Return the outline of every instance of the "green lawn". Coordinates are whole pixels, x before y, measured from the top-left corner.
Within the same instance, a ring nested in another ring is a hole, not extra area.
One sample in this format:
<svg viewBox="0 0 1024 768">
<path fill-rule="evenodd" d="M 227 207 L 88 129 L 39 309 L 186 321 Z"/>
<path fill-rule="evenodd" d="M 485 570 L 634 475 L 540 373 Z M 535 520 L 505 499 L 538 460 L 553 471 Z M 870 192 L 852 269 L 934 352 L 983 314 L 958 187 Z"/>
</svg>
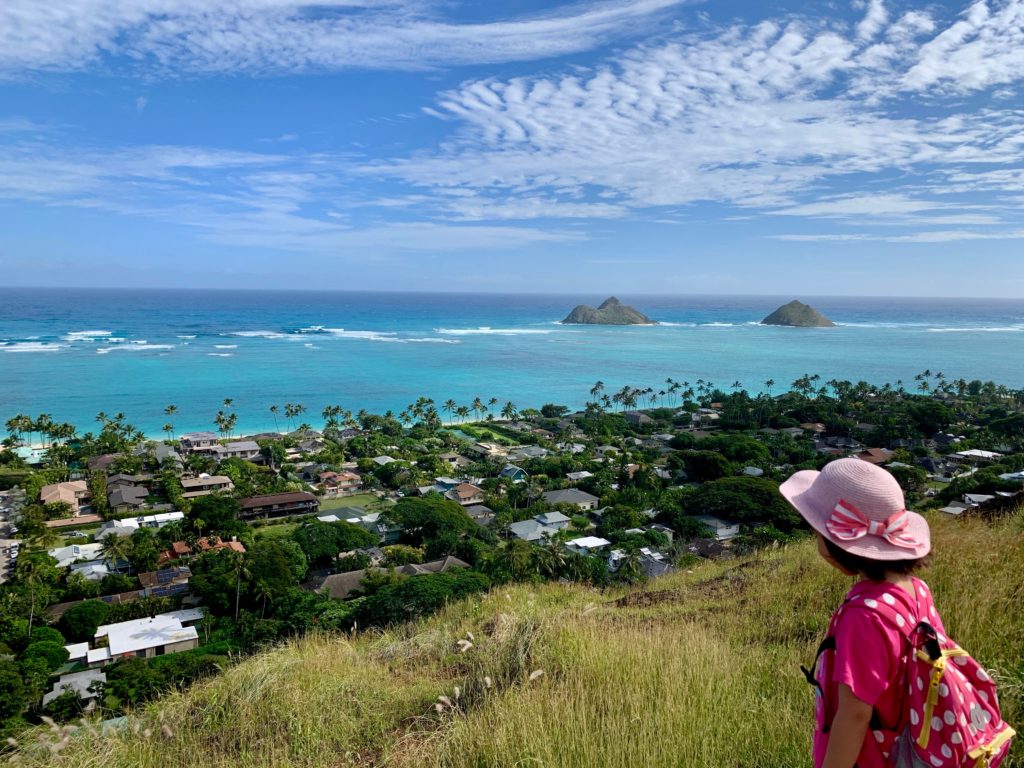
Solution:
<svg viewBox="0 0 1024 768">
<path fill-rule="evenodd" d="M 254 529 L 256 539 L 274 539 L 290 537 L 293 531 L 298 527 L 299 523 L 284 523 L 277 525 L 269 525 Z"/>
<path fill-rule="evenodd" d="M 328 511 L 338 509 L 345 507 L 367 507 L 379 503 L 380 499 L 376 496 L 372 494 L 359 494 L 345 497 L 321 500 L 320 507 L 320 511 Z"/>
</svg>

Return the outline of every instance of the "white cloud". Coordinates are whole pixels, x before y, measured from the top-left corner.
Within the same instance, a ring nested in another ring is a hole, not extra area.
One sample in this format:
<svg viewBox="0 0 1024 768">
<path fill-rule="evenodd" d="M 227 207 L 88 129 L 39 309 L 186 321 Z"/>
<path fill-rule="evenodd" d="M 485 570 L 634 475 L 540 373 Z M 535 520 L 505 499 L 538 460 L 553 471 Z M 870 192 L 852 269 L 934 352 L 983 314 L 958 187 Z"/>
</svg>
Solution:
<svg viewBox="0 0 1024 768">
<path fill-rule="evenodd" d="M 885 88 L 867 89 L 867 83 L 897 83 L 921 56 L 921 34 L 934 34 L 933 20 L 917 12 L 887 23 L 882 5 L 875 3 L 868 8 L 869 28 L 850 33 L 837 23 L 795 18 L 684 35 L 673 42 L 640 47 L 595 70 L 501 80 L 474 80 L 441 95 L 430 112 L 456 124 L 455 139 L 439 149 L 364 167 L 364 174 L 388 176 L 442 196 L 454 188 L 463 196 L 460 206 L 505 213 L 536 210 L 554 200 L 585 216 L 587 199 L 613 206 L 618 213 L 707 201 L 798 216 L 909 216 L 979 207 L 945 195 L 946 174 L 979 164 L 990 166 L 1024 161 L 1024 113 L 1011 108 L 970 110 L 952 101 L 945 107 L 930 94 L 915 113 L 913 93 L 885 99 Z M 885 176 L 884 191 L 837 196 L 834 188 Z M 877 44 L 860 37 L 883 40 L 891 51 L 880 56 Z"/>
<path fill-rule="evenodd" d="M 863 242 L 868 241 L 894 243 L 908 243 L 929 244 L 968 241 L 993 240 L 1024 240 L 1024 229 L 979 231 L 973 230 L 940 230 L 916 232 L 903 235 L 876 235 L 855 233 L 787 234 L 769 236 L 773 239 L 795 242 Z"/>
<path fill-rule="evenodd" d="M 561 6 L 543 14 L 478 23 L 456 23 L 443 18 L 444 3 L 434 0 L 324 0 L 320 3 L 304 0 L 63 0 L 59 2 L 7 0 L 0 4 L 0 72 L 15 74 L 33 70 L 72 70 L 104 65 L 158 71 L 169 74 L 243 72 L 260 74 L 343 69 L 420 69 L 475 63 L 522 61 L 579 52 L 649 27 L 662 12 L 686 0 L 609 0 Z"/>
<path fill-rule="evenodd" d="M 138 96 L 135 100 L 135 105 L 136 111 L 141 112 L 145 110 L 148 101 L 146 97 L 142 96 Z"/>
</svg>

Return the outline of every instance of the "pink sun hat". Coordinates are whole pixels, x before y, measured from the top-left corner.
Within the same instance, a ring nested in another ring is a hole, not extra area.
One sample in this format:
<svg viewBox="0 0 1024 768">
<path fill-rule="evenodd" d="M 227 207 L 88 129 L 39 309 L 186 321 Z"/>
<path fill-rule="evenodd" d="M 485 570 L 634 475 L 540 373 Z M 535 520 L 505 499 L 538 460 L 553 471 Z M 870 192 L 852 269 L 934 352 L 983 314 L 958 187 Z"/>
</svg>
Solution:
<svg viewBox="0 0 1024 768">
<path fill-rule="evenodd" d="M 851 554 L 875 560 L 909 560 L 924 557 L 931 549 L 928 522 L 919 514 L 906 510 L 902 488 L 893 476 L 884 469 L 856 458 L 842 458 L 829 463 L 821 471 L 805 470 L 797 472 L 781 485 L 780 492 L 814 529 L 828 540 Z"/>
</svg>

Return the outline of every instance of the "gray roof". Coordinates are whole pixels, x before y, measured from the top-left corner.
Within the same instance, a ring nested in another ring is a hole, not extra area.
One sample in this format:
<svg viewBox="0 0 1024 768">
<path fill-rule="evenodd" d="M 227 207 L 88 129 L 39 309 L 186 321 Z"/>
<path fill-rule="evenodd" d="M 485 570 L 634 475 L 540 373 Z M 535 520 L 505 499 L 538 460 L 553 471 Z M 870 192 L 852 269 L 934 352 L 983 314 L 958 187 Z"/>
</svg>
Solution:
<svg viewBox="0 0 1024 768">
<path fill-rule="evenodd" d="M 596 496 L 577 489 L 566 489 L 562 490 L 548 491 L 542 495 L 545 501 L 552 504 L 567 503 L 571 504 L 592 503 L 596 503 L 600 500 Z"/>
<path fill-rule="evenodd" d="M 536 519 L 544 525 L 552 525 L 558 523 L 567 523 L 572 519 L 560 512 L 554 511 L 556 512 L 550 512 L 539 515 Z"/>
<path fill-rule="evenodd" d="M 359 570 L 327 576 L 316 591 L 333 599 L 346 599 L 360 589 L 361 582 L 367 575 L 367 570 Z M 411 564 L 395 569 L 397 573 L 409 576 L 445 572 L 453 568 L 470 568 L 469 564 L 453 556 L 448 556 L 442 559 L 422 564 Z M 376 568 L 369 571 L 386 572 L 390 569 Z"/>
<path fill-rule="evenodd" d="M 535 519 L 531 519 L 509 524 L 509 531 L 518 538 L 527 541 L 538 541 L 548 536 L 552 536 L 558 533 L 558 530 L 552 527 L 544 525 Z"/>
</svg>

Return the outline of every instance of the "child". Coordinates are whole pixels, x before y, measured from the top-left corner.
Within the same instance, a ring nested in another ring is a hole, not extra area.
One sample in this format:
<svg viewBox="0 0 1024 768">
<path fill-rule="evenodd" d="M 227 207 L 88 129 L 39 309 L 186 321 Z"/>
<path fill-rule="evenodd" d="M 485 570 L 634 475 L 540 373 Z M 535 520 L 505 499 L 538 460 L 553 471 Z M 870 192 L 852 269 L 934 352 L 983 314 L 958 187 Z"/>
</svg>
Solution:
<svg viewBox="0 0 1024 768">
<path fill-rule="evenodd" d="M 822 471 L 797 471 L 779 490 L 818 534 L 818 553 L 843 574 L 859 578 L 831 619 L 827 640 L 819 654 L 813 679 L 818 691 L 815 708 L 816 725 L 813 754 L 815 768 L 886 768 L 902 718 L 909 650 L 905 637 L 876 611 L 865 609 L 882 601 L 898 609 L 897 622 L 927 620 L 943 640 L 944 629 L 926 584 L 912 575 L 930 552 L 930 534 L 926 519 L 905 509 L 902 490 L 891 473 L 859 459 L 848 458 L 829 463 Z"/>
</svg>

